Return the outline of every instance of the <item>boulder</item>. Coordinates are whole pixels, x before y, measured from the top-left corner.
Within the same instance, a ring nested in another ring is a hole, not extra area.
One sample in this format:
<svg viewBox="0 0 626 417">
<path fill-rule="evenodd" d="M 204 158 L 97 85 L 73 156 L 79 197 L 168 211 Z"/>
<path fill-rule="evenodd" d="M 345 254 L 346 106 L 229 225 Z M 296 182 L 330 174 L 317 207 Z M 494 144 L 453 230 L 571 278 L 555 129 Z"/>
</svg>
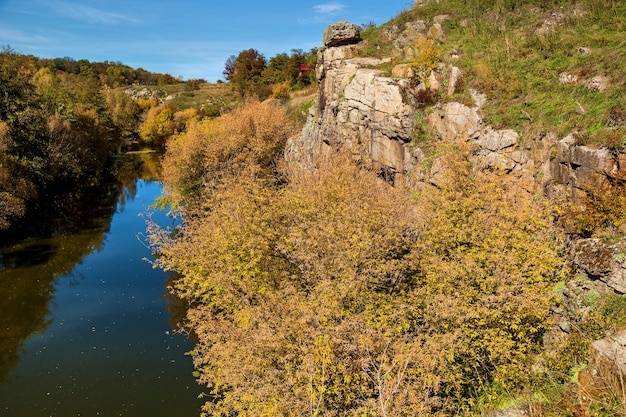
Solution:
<svg viewBox="0 0 626 417">
<path fill-rule="evenodd" d="M 480 136 L 477 141 L 481 149 L 485 149 L 491 151 L 500 151 L 504 149 L 518 144 L 519 140 L 519 134 L 515 131 L 511 129 L 495 130 L 488 126 Z"/>
<path fill-rule="evenodd" d="M 454 66 L 449 66 L 449 74 L 447 90 L 447 95 L 452 95 L 459 91 L 462 84 L 462 71 L 458 67 Z"/>
<path fill-rule="evenodd" d="M 459 140 L 467 140 L 473 137 L 479 132 L 482 127 L 482 120 L 478 113 L 476 108 L 470 108 L 458 102 L 451 102 L 443 105 L 439 111 L 435 111 L 429 114 L 428 119 L 429 127 L 436 130 L 440 135 L 443 140 L 453 142 Z"/>
<path fill-rule="evenodd" d="M 578 396 L 579 402 L 585 410 L 591 398 L 601 395 L 611 395 L 617 398 L 622 399 L 626 393 L 625 381 L 626 375 L 626 330 L 596 341 L 592 343 L 588 367 L 579 376 L 579 391 Z"/>
<path fill-rule="evenodd" d="M 571 254 L 571 258 L 576 266 L 583 270 L 589 276 L 605 283 L 609 288 L 620 293 L 626 293 L 626 240 L 622 240 L 615 243 L 608 243 L 596 238 L 590 238 L 588 239 L 579 239 L 572 244 Z"/>
<path fill-rule="evenodd" d="M 607 184 L 613 179 L 622 180 L 626 179 L 626 154 L 621 153 L 616 155 L 613 151 L 606 148 L 597 148 L 576 144 L 576 134 L 571 134 L 558 142 L 555 158 L 551 162 L 551 170 L 552 178 L 561 184 L 583 190 L 587 190 L 591 187 L 596 187 L 603 184 Z"/>
<path fill-rule="evenodd" d="M 430 38 L 441 41 L 445 38 L 445 33 L 440 23 L 434 23 L 428 31 L 427 34 Z"/>
<path fill-rule="evenodd" d="M 322 40 L 325 46 L 331 47 L 354 44 L 361 42 L 360 32 L 360 28 L 358 25 L 345 21 L 340 21 L 328 26 L 324 32 Z"/>
<path fill-rule="evenodd" d="M 414 72 L 411 65 L 409 64 L 397 64 L 392 70 L 392 77 L 397 78 L 411 78 L 414 76 Z"/>
<path fill-rule="evenodd" d="M 483 107 L 487 102 L 487 98 L 486 94 L 482 93 L 477 90 L 470 88 L 468 91 L 474 102 L 474 106 L 479 109 Z"/>
<path fill-rule="evenodd" d="M 605 244 L 601 239 L 594 238 L 588 239 L 581 239 L 574 242 L 572 246 L 571 257 L 575 265 L 583 269 L 589 276 L 596 277 L 606 275 L 611 272 L 612 266 L 612 259 L 614 251 L 610 245 Z"/>
<path fill-rule="evenodd" d="M 626 330 L 616 334 L 593 342 L 592 346 L 588 371 L 593 376 L 600 374 L 608 375 L 619 380 L 625 378 L 626 376 Z"/>
<path fill-rule="evenodd" d="M 572 85 L 576 84 L 577 83 L 579 79 L 578 75 L 572 74 L 568 72 L 561 72 L 559 75 L 559 81 L 561 84 Z"/>
<path fill-rule="evenodd" d="M 601 75 L 596 75 L 590 79 L 585 82 L 585 87 L 590 90 L 595 91 L 603 92 L 607 89 L 610 83 L 608 77 Z"/>
</svg>

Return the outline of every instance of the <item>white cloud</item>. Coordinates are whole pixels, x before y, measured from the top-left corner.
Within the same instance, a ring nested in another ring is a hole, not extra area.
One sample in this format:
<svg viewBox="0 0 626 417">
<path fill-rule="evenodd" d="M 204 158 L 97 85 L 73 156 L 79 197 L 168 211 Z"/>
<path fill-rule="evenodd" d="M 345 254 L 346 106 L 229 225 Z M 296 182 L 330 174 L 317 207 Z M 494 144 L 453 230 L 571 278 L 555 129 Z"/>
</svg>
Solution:
<svg viewBox="0 0 626 417">
<path fill-rule="evenodd" d="M 341 3 L 335 2 L 337 3 L 327 3 L 315 5 L 313 7 L 314 15 L 302 19 L 298 19 L 299 24 L 313 24 L 328 23 L 332 21 L 333 17 L 339 15 L 347 9 L 347 6 Z"/>
<path fill-rule="evenodd" d="M 336 15 L 342 11 L 347 7 L 343 4 L 339 3 L 327 3 L 313 6 L 314 11 L 318 14 L 329 15 Z"/>
<path fill-rule="evenodd" d="M 116 25 L 120 23 L 139 23 L 138 19 L 118 13 L 111 12 L 82 4 L 59 1 L 49 1 L 45 3 L 55 10 L 59 15 L 82 21 L 86 21 L 91 23 L 107 25 Z"/>
<path fill-rule="evenodd" d="M 24 44 L 22 43 L 37 44 L 48 43 L 49 39 L 46 37 L 41 35 L 29 33 L 28 34 L 21 30 L 8 27 L 3 27 L 5 28 L 0 28 L 0 43 L 9 44 L 13 45 L 16 44 Z"/>
</svg>

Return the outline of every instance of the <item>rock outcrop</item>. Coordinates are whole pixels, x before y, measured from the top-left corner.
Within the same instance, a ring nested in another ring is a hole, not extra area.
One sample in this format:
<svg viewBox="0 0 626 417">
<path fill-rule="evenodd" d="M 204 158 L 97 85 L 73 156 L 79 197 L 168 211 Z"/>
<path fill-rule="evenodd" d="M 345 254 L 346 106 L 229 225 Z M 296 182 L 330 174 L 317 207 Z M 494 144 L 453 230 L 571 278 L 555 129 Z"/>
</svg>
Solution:
<svg viewBox="0 0 626 417">
<path fill-rule="evenodd" d="M 440 93 L 453 95 L 462 84 L 462 71 L 454 66 L 440 67 L 425 80 L 416 79 L 409 63 L 394 67 L 391 77 L 375 67 L 389 63 L 391 59 L 366 58 L 358 56 L 358 44 L 352 44 L 357 37 L 358 29 L 345 21 L 329 26 L 324 36 L 325 46 L 319 49 L 316 75 L 319 86 L 317 106 L 312 108 L 306 125 L 301 134 L 291 140 L 287 148 L 286 157 L 293 166 L 310 167 L 330 152 L 341 150 L 349 152 L 362 161 L 373 164 L 393 176 L 408 175 L 414 183 L 423 177 L 420 166 L 424 156 L 423 150 L 419 148 L 416 127 L 418 121 L 445 141 L 466 140 L 475 141 L 479 149 L 476 161 L 480 167 L 502 169 L 527 176 L 529 185 L 536 170 L 535 161 L 528 149 L 521 149 L 519 134 L 511 129 L 496 130 L 483 124 L 479 108 L 486 103 L 484 96 L 474 91 L 475 105 L 471 107 L 455 102 L 439 105 L 422 121 L 422 108 Z M 419 30 L 426 31 L 425 23 Z"/>
<path fill-rule="evenodd" d="M 166 95 L 165 91 L 158 89 L 152 89 L 144 87 L 140 89 L 128 88 L 123 92 L 135 100 L 144 99 L 156 99 L 162 101 L 163 97 Z"/>
<path fill-rule="evenodd" d="M 410 144 L 415 126 L 415 101 L 414 87 L 409 79 L 385 77 L 381 75 L 383 71 L 370 68 L 390 61 L 381 59 L 357 57 L 355 45 L 339 45 L 341 46 L 323 47 L 319 51 L 316 72 L 319 88 L 317 106 L 312 109 L 309 119 L 301 135 L 293 139 L 287 149 L 287 159 L 300 165 L 309 166 L 329 152 L 345 149 L 364 159 L 381 165 L 399 172 L 403 172 L 411 168 L 407 165 L 414 160 L 413 149 Z"/>
<path fill-rule="evenodd" d="M 605 397 L 613 397 L 619 401 L 623 401 L 626 391 L 626 330 L 619 333 L 596 341 L 592 343 L 588 367 L 580 373 L 579 380 L 578 401 L 585 416 L 587 407 L 592 398 Z"/>
<path fill-rule="evenodd" d="M 622 294 L 626 294 L 626 238 L 614 243 L 608 243 L 596 238 L 576 240 L 572 245 L 571 254 L 571 258 L 575 266 L 581 270 L 591 279 L 598 279 L 615 291 Z"/>
<path fill-rule="evenodd" d="M 556 154 L 551 164 L 551 177 L 558 184 L 565 186 L 570 190 L 572 199 L 576 200 L 579 195 L 592 187 L 597 187 L 613 180 L 626 180 L 626 154 L 614 152 L 606 148 L 594 148 L 576 144 L 576 136 L 575 132 L 559 141 Z"/>
<path fill-rule="evenodd" d="M 360 34 L 357 26 L 344 22 L 329 26 L 324 36 L 324 47 L 319 49 L 316 73 L 319 86 L 317 104 L 311 110 L 306 124 L 301 134 L 290 139 L 286 151 L 286 159 L 294 169 L 311 168 L 331 153 L 339 151 L 347 152 L 356 160 L 378 167 L 386 179 L 404 176 L 411 185 L 426 181 L 436 185 L 438 177 L 445 174 L 437 160 L 431 161 L 427 172 L 423 172 L 424 151 L 419 146 L 419 132 L 427 131 L 440 141 L 469 141 L 477 145 L 473 163 L 479 169 L 498 169 L 516 176 L 527 192 L 568 198 L 575 203 L 593 187 L 618 181 L 626 181 L 626 154 L 607 149 L 578 145 L 576 132 L 561 139 L 551 132 L 521 139 L 520 133 L 512 129 L 496 129 L 486 124 L 481 117 L 481 108 L 487 104 L 487 97 L 477 91 L 469 90 L 474 102 L 472 106 L 453 101 L 436 104 L 434 98 L 442 95 L 453 96 L 463 84 L 463 74 L 459 68 L 441 65 L 424 80 L 417 79 L 411 63 L 397 65 L 388 73 L 390 59 L 358 57 Z M 597 239 L 577 239 L 573 237 L 570 245 L 572 265 L 581 279 L 570 281 L 563 290 L 563 303 L 554 307 L 555 329 L 544 336 L 545 345 L 559 344 L 569 335 L 575 320 L 582 320 L 589 312 L 589 305 L 581 300 L 610 291 L 626 294 L 626 239 L 610 243 Z M 589 373 L 610 372 L 612 378 L 623 377 L 626 366 L 626 333 L 596 342 Z M 403 29 L 388 36 L 395 52 L 409 59 L 412 55 L 410 44 L 417 34 L 429 33 L 440 40 L 445 36 L 439 24 L 447 19 L 445 15 L 435 18 L 433 26 L 423 21 L 408 22 Z M 572 74 L 561 73 L 559 82 L 575 84 L 582 82 Z M 603 90 L 606 80 L 597 79 L 589 88 Z M 560 21 L 557 15 L 546 23 L 546 30 Z M 424 112 L 425 102 L 432 106 L 428 113 Z M 386 70 L 376 69 L 386 65 Z"/>
<path fill-rule="evenodd" d="M 323 35 L 322 41 L 327 47 L 332 47 L 359 43 L 361 39 L 360 34 L 360 27 L 352 23 L 344 21 L 340 21 L 327 27 Z"/>
<path fill-rule="evenodd" d="M 290 141 L 286 154 L 287 159 L 295 165 L 309 167 L 326 154 L 342 149 L 353 154 L 355 158 L 378 166 L 382 170 L 398 175 L 409 175 L 413 183 L 426 177 L 420 166 L 425 154 L 419 147 L 417 124 L 433 132 L 443 141 L 472 140 L 477 146 L 475 161 L 477 167 L 503 170 L 518 175 L 528 192 L 544 192 L 550 196 L 566 196 L 576 201 L 590 188 L 604 181 L 626 180 L 626 154 L 576 144 L 576 132 L 560 140 L 553 134 L 522 139 L 517 131 L 510 129 L 494 129 L 483 122 L 480 108 L 486 104 L 486 97 L 478 91 L 470 91 L 475 104 L 471 106 L 456 102 L 437 104 L 426 116 L 423 111 L 425 102 L 432 103 L 434 96 L 455 94 L 463 83 L 461 70 L 453 66 L 440 66 L 425 80 L 417 80 L 410 64 L 401 64 L 394 67 L 390 75 L 376 68 L 389 63 L 391 58 L 365 58 L 358 55 L 360 36 L 359 27 L 349 22 L 339 22 L 328 27 L 323 38 L 326 45 L 319 49 L 316 74 L 319 85 L 317 106 L 312 108 L 303 133 Z M 395 51 L 406 57 L 411 57 L 410 40 L 420 33 L 424 34 L 448 17 L 442 15 L 435 18 L 430 28 L 425 21 L 408 22 L 393 41 Z"/>
</svg>

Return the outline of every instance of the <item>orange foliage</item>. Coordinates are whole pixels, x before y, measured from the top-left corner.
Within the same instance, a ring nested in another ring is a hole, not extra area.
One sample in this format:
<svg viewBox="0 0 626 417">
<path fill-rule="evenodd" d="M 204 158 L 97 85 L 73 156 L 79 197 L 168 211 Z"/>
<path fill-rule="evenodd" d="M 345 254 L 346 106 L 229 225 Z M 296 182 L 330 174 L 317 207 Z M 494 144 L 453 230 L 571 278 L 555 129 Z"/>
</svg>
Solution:
<svg viewBox="0 0 626 417">
<path fill-rule="evenodd" d="M 387 185 L 372 172 L 357 168 L 346 155 L 332 155 L 312 171 L 298 171 L 283 179 L 276 170 L 289 129 L 285 128 L 283 112 L 269 105 L 251 101 L 230 114 L 215 120 L 192 123 L 167 151 L 165 175 L 169 190 L 179 190 L 184 223 L 173 235 L 167 230 L 152 229 L 151 240 L 160 254 L 157 266 L 181 273 L 170 289 L 190 302 L 189 323 L 198 337 L 193 360 L 212 396 L 204 410 L 211 416 L 248 415 L 445 415 L 472 407 L 472 398 L 486 393 L 492 384 L 513 391 L 527 381 L 533 354 L 540 350 L 542 334 L 549 325 L 550 289 L 562 264 L 557 242 L 549 230 L 545 209 L 499 174 L 475 174 L 464 146 L 440 150 L 440 163 L 446 174 L 436 187 L 421 191 L 415 199 L 411 191 Z"/>
<path fill-rule="evenodd" d="M 186 131 L 169 143 L 163 169 L 166 185 L 175 199 L 185 198 L 189 199 L 200 198 L 203 192 L 210 192 L 226 177 L 237 177 L 245 171 L 251 172 L 255 175 L 268 175 L 276 170 L 275 162 L 281 153 L 287 138 L 292 132 L 284 111 L 274 106 L 252 100 L 246 102 L 232 112 L 216 119 L 206 120 L 189 119 Z"/>
</svg>

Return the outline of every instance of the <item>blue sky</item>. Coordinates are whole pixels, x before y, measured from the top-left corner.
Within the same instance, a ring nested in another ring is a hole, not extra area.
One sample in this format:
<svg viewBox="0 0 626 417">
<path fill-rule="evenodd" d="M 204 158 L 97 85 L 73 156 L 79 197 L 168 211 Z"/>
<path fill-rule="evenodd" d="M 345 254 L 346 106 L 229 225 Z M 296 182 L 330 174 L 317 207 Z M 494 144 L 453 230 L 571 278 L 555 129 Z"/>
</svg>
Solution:
<svg viewBox="0 0 626 417">
<path fill-rule="evenodd" d="M 9 46 L 18 52 L 44 58 L 68 57 L 93 61 L 119 61 L 134 68 L 141 67 L 149 71 L 181 75 L 185 78 L 203 78 L 211 82 L 221 78 L 225 60 L 245 49 L 255 48 L 269 59 L 278 53 L 299 49 L 307 50 L 320 46 L 323 30 L 329 24 L 343 19 L 358 24 L 374 21 L 378 26 L 412 5 L 414 0 L 360 0 L 276 1 L 222 0 L 218 1 L 182 0 L 173 1 L 145 0 L 0 0 L 0 45 Z"/>
</svg>

